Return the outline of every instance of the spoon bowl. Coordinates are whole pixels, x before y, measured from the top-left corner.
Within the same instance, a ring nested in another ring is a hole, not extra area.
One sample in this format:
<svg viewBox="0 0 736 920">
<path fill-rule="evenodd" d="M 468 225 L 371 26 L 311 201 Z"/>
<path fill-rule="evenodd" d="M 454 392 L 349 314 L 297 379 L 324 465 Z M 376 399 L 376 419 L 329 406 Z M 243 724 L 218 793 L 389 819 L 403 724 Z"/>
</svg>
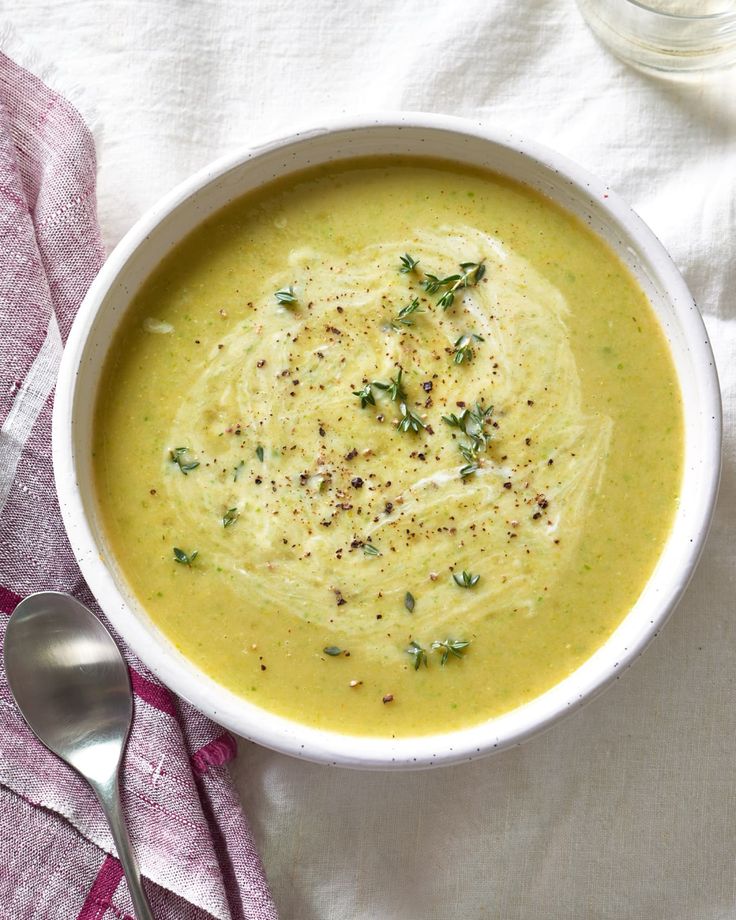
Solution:
<svg viewBox="0 0 736 920">
<path fill-rule="evenodd" d="M 132 721 L 132 697 L 127 667 L 112 637 L 95 615 L 68 594 L 45 592 L 29 596 L 18 605 L 8 624 L 4 648 L 8 680 L 14 697 L 25 719 L 38 738 L 52 751 L 84 775 L 103 783 L 117 769 Z"/>
<path fill-rule="evenodd" d="M 89 609 L 69 595 L 57 592 L 43 592 L 28 596 L 17 606 L 8 623 L 4 644 L 4 658 L 9 685 L 18 708 L 31 729 L 43 744 L 82 775 L 91 785 L 106 815 L 126 878 L 138 920 L 153 920 L 132 850 L 121 807 L 118 783 L 119 768 L 132 721 L 133 701 L 128 669 L 115 641 L 100 621 Z"/>
</svg>

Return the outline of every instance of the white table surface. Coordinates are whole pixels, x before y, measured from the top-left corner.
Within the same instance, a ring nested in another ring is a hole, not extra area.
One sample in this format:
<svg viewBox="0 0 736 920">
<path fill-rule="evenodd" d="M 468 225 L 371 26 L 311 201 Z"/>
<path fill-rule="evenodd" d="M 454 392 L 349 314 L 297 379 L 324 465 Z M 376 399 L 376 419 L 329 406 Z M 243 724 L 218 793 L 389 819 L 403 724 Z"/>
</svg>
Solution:
<svg viewBox="0 0 736 920">
<path fill-rule="evenodd" d="M 731 524 L 736 502 L 734 399 L 736 328 L 736 73 L 683 86 L 641 76 L 610 57 L 589 34 L 571 0 L 480 0 L 390 3 L 385 0 L 197 0 L 15 0 L 3 10 L 24 40 L 57 67 L 61 80 L 80 83 L 98 112 L 99 209 L 106 240 L 111 246 L 154 199 L 200 166 L 269 132 L 327 114 L 401 108 L 452 113 L 503 124 L 555 147 L 605 178 L 641 213 L 670 250 L 706 315 L 722 375 L 726 442 L 720 504 L 703 560 L 683 603 L 648 653 L 610 691 L 564 723 L 518 749 L 473 764 L 421 774 L 384 775 L 338 771 L 298 762 L 243 742 L 236 777 L 284 920 L 599 920 L 723 920 L 736 917 L 736 572 Z"/>
</svg>

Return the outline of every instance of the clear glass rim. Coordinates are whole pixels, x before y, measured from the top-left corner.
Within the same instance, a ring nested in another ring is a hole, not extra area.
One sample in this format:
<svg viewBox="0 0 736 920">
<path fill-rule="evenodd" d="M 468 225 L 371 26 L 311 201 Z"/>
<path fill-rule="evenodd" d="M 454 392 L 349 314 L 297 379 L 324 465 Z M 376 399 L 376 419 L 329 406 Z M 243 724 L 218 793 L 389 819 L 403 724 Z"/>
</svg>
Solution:
<svg viewBox="0 0 736 920">
<path fill-rule="evenodd" d="M 694 14 L 669 12 L 654 8 L 647 3 L 640 0 L 626 0 L 632 7 L 636 7 L 659 18 L 678 22 L 710 22 L 727 21 L 731 19 L 736 20 L 736 9 L 704 14 Z"/>
</svg>

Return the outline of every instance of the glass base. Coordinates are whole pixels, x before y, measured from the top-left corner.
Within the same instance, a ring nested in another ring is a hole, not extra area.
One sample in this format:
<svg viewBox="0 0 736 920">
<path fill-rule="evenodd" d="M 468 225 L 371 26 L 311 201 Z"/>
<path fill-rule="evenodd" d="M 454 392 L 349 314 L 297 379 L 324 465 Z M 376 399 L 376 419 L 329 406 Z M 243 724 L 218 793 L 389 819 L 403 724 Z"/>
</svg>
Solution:
<svg viewBox="0 0 736 920">
<path fill-rule="evenodd" d="M 680 12 L 664 12 L 660 2 L 657 10 L 635 0 L 577 0 L 580 10 L 595 35 L 619 57 L 629 64 L 646 71 L 672 75 L 718 70 L 736 65 L 736 5 L 731 10 L 701 15 L 686 15 Z M 706 4 L 698 3 L 693 6 L 702 10 Z M 675 4 L 669 3 L 670 8 L 679 9 Z"/>
</svg>

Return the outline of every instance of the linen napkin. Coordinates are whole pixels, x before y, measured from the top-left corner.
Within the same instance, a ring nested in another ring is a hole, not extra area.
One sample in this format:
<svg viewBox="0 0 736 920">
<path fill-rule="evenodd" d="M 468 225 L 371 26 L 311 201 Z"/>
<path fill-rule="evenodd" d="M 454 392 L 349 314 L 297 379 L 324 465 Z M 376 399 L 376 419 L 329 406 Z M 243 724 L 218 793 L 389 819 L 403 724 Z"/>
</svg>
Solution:
<svg viewBox="0 0 736 920">
<path fill-rule="evenodd" d="M 105 258 L 96 216 L 95 189 L 96 158 L 93 137 L 75 106 L 29 70 L 0 54 L 0 639 L 11 611 L 24 595 L 44 588 L 68 591 L 99 613 L 77 567 L 63 529 L 53 485 L 50 434 L 53 389 L 60 356 L 76 309 Z M 235 756 L 235 740 L 161 686 L 131 654 L 126 652 L 135 696 L 135 719 L 124 763 L 123 800 L 135 848 L 157 920 L 275 920 L 276 912 L 248 824 L 239 806 L 226 763 Z M 13 704 L 4 671 L 0 668 L 0 915 L 9 920 L 122 920 L 133 915 L 127 889 L 101 810 L 83 780 L 35 740 Z"/>
</svg>

